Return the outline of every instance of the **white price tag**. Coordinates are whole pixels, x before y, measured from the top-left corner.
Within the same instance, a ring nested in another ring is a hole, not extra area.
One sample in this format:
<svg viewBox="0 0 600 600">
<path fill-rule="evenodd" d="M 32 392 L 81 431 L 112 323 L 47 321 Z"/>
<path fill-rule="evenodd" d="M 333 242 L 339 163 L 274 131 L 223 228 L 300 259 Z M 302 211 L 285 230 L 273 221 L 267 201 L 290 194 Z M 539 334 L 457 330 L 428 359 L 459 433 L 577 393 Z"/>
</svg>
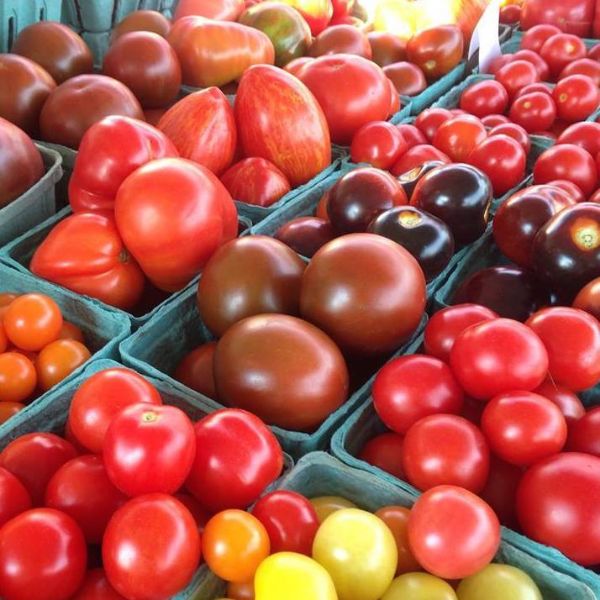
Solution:
<svg viewBox="0 0 600 600">
<path fill-rule="evenodd" d="M 468 55 L 469 60 L 479 49 L 479 69 L 481 73 L 486 73 L 494 59 L 501 55 L 499 39 L 499 22 L 500 0 L 492 0 L 483 13 L 473 33 L 470 43 Z"/>
</svg>

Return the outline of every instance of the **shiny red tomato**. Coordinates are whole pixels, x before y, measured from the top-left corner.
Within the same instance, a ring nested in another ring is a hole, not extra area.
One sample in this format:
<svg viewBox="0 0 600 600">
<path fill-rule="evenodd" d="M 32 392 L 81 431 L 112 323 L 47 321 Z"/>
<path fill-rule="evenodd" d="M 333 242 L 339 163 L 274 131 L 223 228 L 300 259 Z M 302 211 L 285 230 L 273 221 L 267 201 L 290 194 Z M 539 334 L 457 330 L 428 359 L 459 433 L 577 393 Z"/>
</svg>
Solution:
<svg viewBox="0 0 600 600">
<path fill-rule="evenodd" d="M 466 162 L 478 168 L 489 177 L 493 187 L 495 197 L 501 196 L 516 186 L 525 178 L 526 164 L 526 154 L 519 142 L 509 136 L 496 134 L 485 139 L 475 147 L 466 158 Z"/>
<path fill-rule="evenodd" d="M 572 422 L 569 427 L 569 433 L 567 445 L 567 451 L 580 452 L 594 455 L 600 457 L 600 406 L 592 409 L 578 419 Z"/>
<path fill-rule="evenodd" d="M 586 311 L 595 316 L 600 321 L 600 277 L 594 279 L 584 286 L 578 293 L 573 302 L 573 306 Z M 600 202 L 598 198 L 597 202 Z"/>
<path fill-rule="evenodd" d="M 586 75 L 571 75 L 559 81 L 553 91 L 553 97 L 556 104 L 558 117 L 571 123 L 585 120 L 596 110 L 600 101 L 600 91 L 596 82 Z"/>
<path fill-rule="evenodd" d="M 83 455 L 69 461 L 57 470 L 48 483 L 45 494 L 45 506 L 64 512 L 77 522 L 89 544 L 100 544 L 106 527 L 113 514 L 120 506 L 126 502 L 127 497 L 114 486 L 108 478 L 102 458 L 92 455 Z"/>
<path fill-rule="evenodd" d="M 392 167 L 390 171 L 394 176 L 398 176 L 408 172 L 415 168 L 420 166 L 427 162 L 438 161 L 447 164 L 453 162 L 447 155 L 433 146 L 425 144 L 421 144 L 413 147 L 406 151 Z"/>
<path fill-rule="evenodd" d="M 517 4 L 510 4 L 501 7 L 499 15 L 500 23 L 511 25 L 518 24 L 521 18 L 522 7 Z"/>
<path fill-rule="evenodd" d="M 591 58 L 582 58 L 584 59 L 579 59 L 570 63 L 564 68 L 559 77 L 559 81 L 572 75 L 584 75 L 590 77 L 598 87 L 600 84 L 600 64 L 598 61 Z"/>
<path fill-rule="evenodd" d="M 569 558 L 585 566 L 597 565 L 600 561 L 600 514 L 597 509 L 600 498 L 600 458 L 591 455 L 573 452 L 565 452 L 548 458 L 534 465 L 524 474 L 517 492 L 517 509 L 519 521 L 525 534 L 535 540 L 557 548 Z"/>
<path fill-rule="evenodd" d="M 540 92 L 552 96 L 552 88 L 550 88 L 548 84 L 540 82 L 527 85 L 522 88 L 515 94 L 514 99 L 529 93 L 536 92 Z"/>
<path fill-rule="evenodd" d="M 427 144 L 427 139 L 423 133 L 415 125 L 407 124 L 399 124 L 395 126 L 401 133 L 408 146 L 408 150 L 416 145 Z"/>
<path fill-rule="evenodd" d="M 541 49 L 546 40 L 555 35 L 561 33 L 561 31 L 557 26 L 550 24 L 540 24 L 532 27 L 524 32 L 521 42 L 521 48 L 531 50 L 538 53 Z"/>
<path fill-rule="evenodd" d="M 451 158 L 455 162 L 465 162 L 472 150 L 479 144 L 485 140 L 487 136 L 487 132 L 484 126 L 479 119 L 470 115 L 459 115 L 442 123 L 436 132 L 433 141 L 434 146 Z"/>
<path fill-rule="evenodd" d="M 187 489 L 207 508 L 214 512 L 228 508 L 246 508 L 259 497 L 263 490 L 279 476 L 283 467 L 283 457 L 280 445 L 270 429 L 257 417 L 245 411 L 237 409 L 224 409 L 215 412 L 198 421 L 195 426 L 196 440 L 196 456 L 186 484 Z"/>
<path fill-rule="evenodd" d="M 351 147 L 351 157 L 354 163 L 368 163 L 379 169 L 388 169 L 393 166 L 404 152 L 408 149 L 408 145 L 399 129 L 390 123 L 383 121 L 376 121 L 366 124 L 357 130 L 353 137 Z"/>
<path fill-rule="evenodd" d="M 585 197 L 582 191 L 577 185 L 570 181 L 562 180 L 554 180 L 556 181 L 549 182 L 548 185 L 557 188 L 563 189 L 574 202 L 585 202 Z"/>
<path fill-rule="evenodd" d="M 500 125 L 510 123 L 509 119 L 504 115 L 495 114 L 491 114 L 483 117 L 480 119 L 488 131 L 489 136 L 489 130 Z"/>
<path fill-rule="evenodd" d="M 8 522 L 0 531 L 0 585 L 3 597 L 7 600 L 69 600 L 82 583 L 85 573 L 87 557 L 87 551 L 84 536 L 74 520 L 62 512 L 49 508 L 39 508 L 26 511 Z"/>
<path fill-rule="evenodd" d="M 122 595 L 115 591 L 108 581 L 104 569 L 99 568 L 88 570 L 82 585 L 71 600 L 126 600 Z"/>
<path fill-rule="evenodd" d="M 195 521 L 188 509 L 174 497 L 164 494 L 157 493 L 144 495 L 129 501 L 114 514 L 107 527 L 102 544 L 102 556 L 107 578 L 115 590 L 127 598 L 137 598 L 141 600 L 152 600 L 158 598 L 168 598 L 177 594 L 189 583 L 201 559 L 200 537 Z"/>
<path fill-rule="evenodd" d="M 488 478 L 490 454 L 486 440 L 480 430 L 466 419 L 460 416 L 445 414 L 437 414 L 422 418 L 412 425 L 405 435 L 402 458 L 403 468 L 408 481 L 423 492 L 438 485 L 457 485 L 478 494 L 482 490 Z"/>
<path fill-rule="evenodd" d="M 450 110 L 443 108 L 431 108 L 423 111 L 416 117 L 414 124 L 425 136 L 430 143 L 433 140 L 438 129 L 443 123 L 453 118 L 453 114 Z"/>
<path fill-rule="evenodd" d="M 492 509 L 485 502 L 469 491 L 459 487 L 443 485 L 428 490 L 417 499 L 411 511 L 408 523 L 408 536 L 411 549 L 420 565 L 428 572 L 444 579 L 458 579 L 466 577 L 480 570 L 492 560 L 498 549 L 500 542 L 500 528 L 498 520 Z"/>
<path fill-rule="evenodd" d="M 484 80 L 470 86 L 462 93 L 459 104 L 460 108 L 477 117 L 484 117 L 493 114 L 502 114 L 507 110 L 509 99 L 508 94 L 503 85 L 494 80 Z"/>
<path fill-rule="evenodd" d="M 398 94 L 409 96 L 414 96 L 419 94 L 425 90 L 427 86 L 427 81 L 423 72 L 420 68 L 412 63 L 405 61 L 400 61 L 384 66 L 383 69 L 385 74 L 393 84 L 395 89 Z"/>
<path fill-rule="evenodd" d="M 290 491 L 280 490 L 265 495 L 256 503 L 252 510 L 252 514 L 263 524 L 269 536 L 271 553 L 284 552 L 294 552 L 312 556 L 312 544 L 319 525 L 319 521 L 315 509 L 308 499 L 297 493 Z"/>
<path fill-rule="evenodd" d="M 522 49 L 514 54 L 514 60 L 524 60 L 534 65 L 538 72 L 542 81 L 548 81 L 550 73 L 549 68 L 546 62 L 538 53 L 528 49 Z"/>
<path fill-rule="evenodd" d="M 378 373 L 375 379 L 372 392 L 375 410 L 387 427 L 403 435 L 415 423 L 421 418 L 438 413 L 449 413 L 458 414 L 462 408 L 463 393 L 449 367 L 437 358 L 417 354 L 394 359 L 385 365 Z"/>
<path fill-rule="evenodd" d="M 369 464 L 377 467 L 399 479 L 405 479 L 405 475 L 402 464 L 403 435 L 391 432 L 378 435 L 367 441 L 358 455 L 359 459 L 363 460 Z"/>
<path fill-rule="evenodd" d="M 520 126 L 510 122 L 498 125 L 492 128 L 488 133 L 488 137 L 492 137 L 496 135 L 506 135 L 516 140 L 523 148 L 526 154 L 528 155 L 531 147 L 531 141 L 528 133 Z"/>
<path fill-rule="evenodd" d="M 556 120 L 557 112 L 557 108 L 554 99 L 547 94 L 540 92 L 531 92 L 531 93 L 520 96 L 514 100 L 509 113 L 509 118 L 530 133 L 542 131 L 549 129 Z"/>
<path fill-rule="evenodd" d="M 350 25 L 343 24 L 330 26 L 314 38 L 309 50 L 309 55 L 314 58 L 329 54 L 349 54 L 361 56 L 370 60 L 372 57 L 372 50 L 367 36 L 357 28 Z"/>
<path fill-rule="evenodd" d="M 558 406 L 566 420 L 569 427 L 576 421 L 584 415 L 586 411 L 581 401 L 577 395 L 566 387 L 555 384 L 549 377 L 540 386 L 534 390 L 534 393 L 546 397 Z"/>
<path fill-rule="evenodd" d="M 16 476 L 5 468 L 0 467 L 0 527 L 13 518 L 32 507 L 30 494 L 27 489 Z"/>
<path fill-rule="evenodd" d="M 539 386 L 545 378 L 548 368 L 548 354 L 540 338 L 528 327 L 514 320 L 501 318 L 472 325 L 457 337 L 450 354 L 450 364 L 455 375 L 467 394 L 477 399 L 486 400 L 496 395 L 514 390 L 532 390 Z"/>
<path fill-rule="evenodd" d="M 586 150 L 594 157 L 600 152 L 600 123 L 589 121 L 570 125 L 558 138 L 557 144 L 571 144 L 579 146 Z"/>
<path fill-rule="evenodd" d="M 558 77 L 567 64 L 587 56 L 587 49 L 582 39 L 576 35 L 564 33 L 559 33 L 547 39 L 544 43 L 539 52 L 540 56 L 545 60 L 550 69 L 550 75 L 554 78 Z"/>
<path fill-rule="evenodd" d="M 504 86 L 508 93 L 510 98 L 513 99 L 521 88 L 540 81 L 540 76 L 538 71 L 532 63 L 524 60 L 514 60 L 501 68 L 496 74 L 496 80 Z"/>
<path fill-rule="evenodd" d="M 502 54 L 494 59 L 491 63 L 488 68 L 489 73 L 495 76 L 500 69 L 514 60 L 514 54 L 510 53 Z"/>
</svg>

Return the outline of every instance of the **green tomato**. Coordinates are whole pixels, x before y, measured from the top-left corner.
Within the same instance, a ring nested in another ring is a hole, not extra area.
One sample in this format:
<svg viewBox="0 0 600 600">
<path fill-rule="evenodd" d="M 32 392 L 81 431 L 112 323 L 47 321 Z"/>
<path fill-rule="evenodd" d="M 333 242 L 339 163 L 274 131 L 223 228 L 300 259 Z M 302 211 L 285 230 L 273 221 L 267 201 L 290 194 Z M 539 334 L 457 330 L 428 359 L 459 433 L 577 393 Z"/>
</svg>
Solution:
<svg viewBox="0 0 600 600">
<path fill-rule="evenodd" d="M 536 584 L 527 573 L 513 566 L 501 564 L 490 564 L 479 572 L 462 580 L 457 590 L 458 600 L 479 600 L 483 598 L 487 600 L 543 600 L 542 594 Z"/>
<path fill-rule="evenodd" d="M 457 600 L 457 597 L 452 587 L 445 581 L 428 573 L 416 572 L 404 574 L 396 578 L 383 596 L 381 600 Z"/>
</svg>

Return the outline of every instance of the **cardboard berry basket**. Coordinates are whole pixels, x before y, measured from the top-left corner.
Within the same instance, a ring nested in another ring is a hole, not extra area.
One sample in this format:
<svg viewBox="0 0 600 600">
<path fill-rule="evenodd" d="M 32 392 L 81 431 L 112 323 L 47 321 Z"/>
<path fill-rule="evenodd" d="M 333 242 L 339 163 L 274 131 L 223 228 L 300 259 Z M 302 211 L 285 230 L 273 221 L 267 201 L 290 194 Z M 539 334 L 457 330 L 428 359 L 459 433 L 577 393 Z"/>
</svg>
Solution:
<svg viewBox="0 0 600 600">
<path fill-rule="evenodd" d="M 61 17 L 62 0 L 2 0 L 0 3 L 0 52 L 8 52 L 19 32 L 26 27 L 40 21 L 60 21 Z"/>
<path fill-rule="evenodd" d="M 382 479 L 370 473 L 349 467 L 324 452 L 314 452 L 302 458 L 294 468 L 280 480 L 278 488 L 297 492 L 309 498 L 328 495 L 341 496 L 353 502 L 360 508 L 371 511 L 390 505 L 412 506 L 416 496 L 399 487 L 396 483 Z M 600 590 L 592 586 L 590 581 L 581 578 L 579 573 L 573 574 L 566 574 L 556 570 L 542 559 L 513 544 L 503 529 L 501 545 L 493 562 L 508 564 L 523 570 L 533 579 L 540 589 L 545 600 L 595 600 L 600 597 Z M 199 587 L 199 598 L 211 600 L 223 596 L 227 585 L 209 571 Z"/>
</svg>

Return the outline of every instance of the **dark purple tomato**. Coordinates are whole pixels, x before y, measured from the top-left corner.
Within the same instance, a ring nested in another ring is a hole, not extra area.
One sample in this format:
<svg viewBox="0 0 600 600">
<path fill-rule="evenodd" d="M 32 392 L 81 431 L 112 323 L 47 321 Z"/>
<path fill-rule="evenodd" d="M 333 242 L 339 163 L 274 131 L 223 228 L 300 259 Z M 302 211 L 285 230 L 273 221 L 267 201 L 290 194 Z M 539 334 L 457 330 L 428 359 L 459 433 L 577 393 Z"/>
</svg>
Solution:
<svg viewBox="0 0 600 600">
<path fill-rule="evenodd" d="M 427 281 L 431 280 L 447 266 L 454 253 L 454 240 L 449 228 L 443 221 L 419 208 L 410 206 L 392 208 L 380 214 L 370 223 L 368 231 L 389 238 L 404 247 L 416 258 L 424 273 Z"/>
<path fill-rule="evenodd" d="M 410 200 L 413 192 L 420 179 L 428 172 L 446 163 L 439 161 L 433 161 L 433 160 L 424 163 L 404 173 L 397 176 L 397 178 L 404 190 L 408 199 Z"/>
<path fill-rule="evenodd" d="M 483 234 L 487 226 L 489 211 L 493 197 L 492 185 L 488 177 L 478 169 L 469 165 L 457 163 L 442 166 L 429 172 L 423 176 L 415 188 L 411 200 L 411 205 L 416 206 L 432 214 L 445 222 L 453 233 L 455 241 L 459 246 L 467 244 L 476 240 Z"/>
<path fill-rule="evenodd" d="M 316 217 L 298 217 L 281 226 L 275 233 L 274 237 L 282 242 L 301 255 L 306 257 L 311 258 L 318 249 L 326 243 L 334 239 L 335 235 L 331 224 L 326 220 Z"/>
</svg>

